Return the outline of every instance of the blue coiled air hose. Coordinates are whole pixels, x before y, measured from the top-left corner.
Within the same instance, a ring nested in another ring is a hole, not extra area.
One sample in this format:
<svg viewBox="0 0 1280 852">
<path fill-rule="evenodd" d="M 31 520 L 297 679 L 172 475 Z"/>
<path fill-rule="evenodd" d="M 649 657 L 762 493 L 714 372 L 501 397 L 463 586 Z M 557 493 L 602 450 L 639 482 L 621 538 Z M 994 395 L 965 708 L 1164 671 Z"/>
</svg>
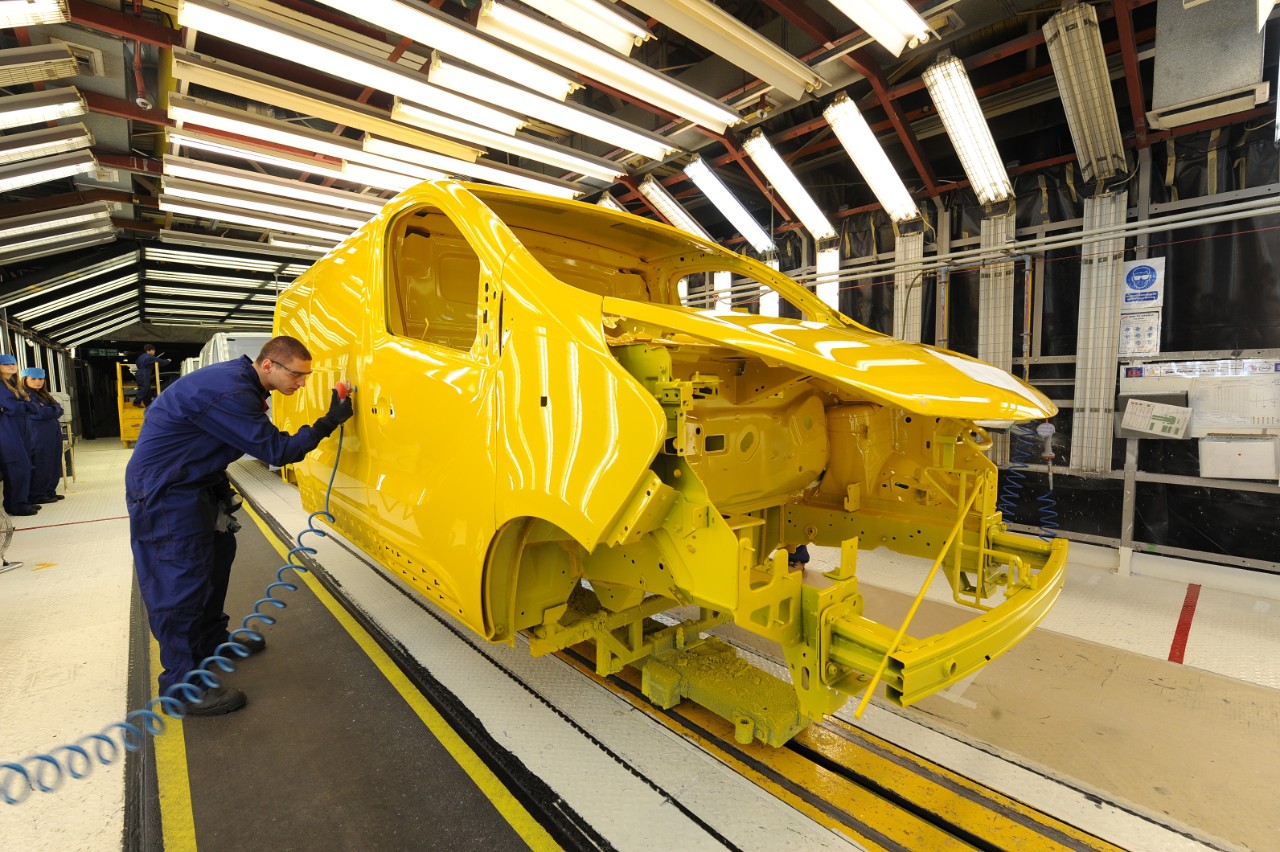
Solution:
<svg viewBox="0 0 1280 852">
<path fill-rule="evenodd" d="M 212 670 L 215 665 L 224 672 L 233 672 L 236 667 L 232 656 L 249 657 L 249 650 L 237 637 L 263 638 L 250 625 L 256 622 L 266 625 L 274 624 L 277 619 L 262 608 L 284 609 L 288 604 L 274 595 L 281 590 L 296 591 L 298 586 L 284 579 L 285 572 L 305 573 L 308 569 L 294 560 L 297 554 L 315 554 L 316 550 L 303 544 L 303 537 L 310 532 L 325 538 L 327 532 L 315 526 L 315 520 L 321 516 L 331 525 L 335 520 L 330 511 L 330 498 L 341 454 L 344 429 L 340 424 L 338 447 L 325 495 L 324 509 L 309 514 L 307 526 L 295 536 L 296 545 L 286 554 L 286 562 L 276 571 L 275 578 L 236 629 L 230 632 L 228 641 L 221 644 L 180 682 L 169 687 L 163 695 L 149 701 L 144 708 L 128 713 L 124 719 L 68 744 L 12 762 L 0 763 L 0 794 L 7 805 L 15 805 L 25 801 L 34 790 L 49 793 L 59 789 L 67 777 L 80 780 L 91 772 L 95 764 L 109 765 L 120 756 L 121 750 L 136 751 L 144 745 L 146 735 L 157 736 L 165 731 L 164 714 L 179 720 L 185 717 L 184 703 L 199 700 L 206 690 L 218 687 L 222 681 Z"/>
<path fill-rule="evenodd" d="M 1011 436 L 1008 466 L 1005 471 L 997 500 L 997 506 L 1007 522 L 1013 518 L 1027 481 L 1028 463 L 1035 453 L 1035 444 L 1037 440 L 1044 442 L 1045 449 L 1039 455 L 1050 464 L 1053 457 L 1050 443 L 1054 432 L 1052 425 L 1045 421 L 1034 431 L 1025 424 L 1016 425 L 1010 431 Z M 1037 537 L 1045 541 L 1052 540 L 1058 527 L 1057 501 L 1052 488 L 1052 474 L 1050 473 L 1047 489 L 1036 497 L 1039 526 Z"/>
</svg>

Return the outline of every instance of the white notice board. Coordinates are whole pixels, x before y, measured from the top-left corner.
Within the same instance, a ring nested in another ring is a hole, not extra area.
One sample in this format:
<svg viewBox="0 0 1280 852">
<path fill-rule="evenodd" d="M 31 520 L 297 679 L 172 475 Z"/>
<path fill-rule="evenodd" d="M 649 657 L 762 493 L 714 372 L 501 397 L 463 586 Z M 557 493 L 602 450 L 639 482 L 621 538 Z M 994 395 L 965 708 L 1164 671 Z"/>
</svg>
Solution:
<svg viewBox="0 0 1280 852">
<path fill-rule="evenodd" d="M 1118 391 L 1122 395 L 1135 395 L 1186 392 L 1191 413 L 1187 436 L 1280 434 L 1280 359 L 1226 359 L 1210 361 L 1172 362 L 1121 365 Z"/>
</svg>

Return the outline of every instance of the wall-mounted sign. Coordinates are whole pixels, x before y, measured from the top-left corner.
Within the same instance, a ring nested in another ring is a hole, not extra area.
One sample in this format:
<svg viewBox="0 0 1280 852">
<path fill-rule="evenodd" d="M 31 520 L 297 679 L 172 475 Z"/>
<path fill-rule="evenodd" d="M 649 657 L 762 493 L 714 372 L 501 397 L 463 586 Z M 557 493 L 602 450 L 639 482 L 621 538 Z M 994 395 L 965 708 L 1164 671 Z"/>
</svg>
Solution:
<svg viewBox="0 0 1280 852">
<path fill-rule="evenodd" d="M 1123 294 L 1121 306 L 1121 312 L 1149 311 L 1162 307 L 1165 282 L 1165 258 L 1161 258 L 1127 261 L 1123 268 Z"/>
</svg>

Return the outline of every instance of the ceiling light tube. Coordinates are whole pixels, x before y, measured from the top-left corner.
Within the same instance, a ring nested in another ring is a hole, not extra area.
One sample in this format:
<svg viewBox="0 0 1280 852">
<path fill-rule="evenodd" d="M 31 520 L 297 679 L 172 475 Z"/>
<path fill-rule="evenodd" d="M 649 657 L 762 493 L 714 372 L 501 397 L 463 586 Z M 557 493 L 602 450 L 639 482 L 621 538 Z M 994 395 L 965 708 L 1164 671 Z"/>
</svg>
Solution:
<svg viewBox="0 0 1280 852">
<path fill-rule="evenodd" d="M 989 128 L 961 60 L 951 54 L 940 58 L 923 72 L 922 77 L 948 136 L 960 159 L 967 177 L 980 203 L 987 204 L 1003 200 L 1011 194 L 1012 188 Z"/>
<path fill-rule="evenodd" d="M 1042 29 L 1068 125 L 1081 170 L 1086 180 L 1106 180 L 1128 169 L 1111 82 L 1110 73 L 1094 8 L 1090 4 L 1073 2 L 1051 17 Z"/>
<path fill-rule="evenodd" d="M 639 185 L 639 191 L 646 197 L 671 225 L 710 242 L 715 242 L 711 237 L 665 187 L 655 180 L 652 175 L 647 175 Z"/>
<path fill-rule="evenodd" d="M 652 33 L 637 19 L 622 12 L 613 5 L 592 0 L 527 0 L 527 5 L 537 9 L 553 20 L 561 21 L 567 26 L 624 55 L 630 55 L 633 48 L 652 37 Z"/>
<path fill-rule="evenodd" d="M 333 246 L 306 241 L 292 235 L 272 233 L 268 235 L 269 244 L 275 247 L 287 248 L 292 250 L 324 254 L 331 250 Z"/>
<path fill-rule="evenodd" d="M 148 306 L 186 308 L 184 307 L 199 308 L 220 309 L 224 311 L 243 311 L 251 313 L 273 313 L 275 309 L 274 305 L 259 305 L 247 304 L 233 299 L 229 300 L 222 300 L 210 299 L 204 300 L 184 299 L 146 299 L 144 303 Z"/>
<path fill-rule="evenodd" d="M 0 166 L 0 191 L 8 191 L 51 181 L 96 170 L 98 166 L 95 158 L 86 150 L 72 152 Z"/>
<path fill-rule="evenodd" d="M 325 206 L 359 211 L 375 215 L 386 205 L 384 200 L 330 188 L 180 157 L 166 156 L 163 165 L 164 174 L 172 177 L 208 183 Z"/>
<path fill-rule="evenodd" d="M 758 129 L 743 143 L 743 148 L 796 215 L 815 240 L 821 240 L 836 236 L 835 229 L 763 134 Z"/>
<path fill-rule="evenodd" d="M 701 157 L 696 157 L 685 169 L 685 173 L 752 246 L 757 252 L 762 254 L 775 248 L 774 242 L 770 237 L 715 173 L 706 164 Z"/>
<path fill-rule="evenodd" d="M 240 252 L 259 253 L 282 257 L 303 257 L 305 253 L 279 249 L 268 244 L 226 237 L 165 229 L 160 231 L 159 238 L 162 243 L 173 245 L 185 245 L 216 249 L 224 249 Z"/>
<path fill-rule="evenodd" d="M 14 28 L 63 23 L 70 19 L 66 0 L 3 0 L 0 4 L 0 28 Z"/>
<path fill-rule="evenodd" d="M 399 124 L 391 120 L 387 111 L 237 65 L 178 48 L 173 51 L 173 76 L 178 79 L 293 111 L 297 113 L 384 136 L 408 144 L 472 161 L 481 153 L 474 148 Z M 459 95 L 436 88 L 433 97 L 455 99 Z M 501 120 L 514 128 L 519 126 L 519 119 L 502 115 Z M 496 111 L 490 110 L 488 114 L 498 119 Z"/>
<path fill-rule="evenodd" d="M 250 215 L 236 208 L 208 203 L 183 200 L 161 195 L 159 205 L 161 210 L 200 218 L 233 223 L 266 230 L 278 230 L 326 239 L 331 239 L 338 242 L 348 237 L 351 232 L 317 227 L 307 222 L 261 213 Z"/>
<path fill-rule="evenodd" d="M 370 217 L 364 213 L 340 211 L 335 208 L 327 208 L 256 193 L 218 187 L 213 185 L 176 178 L 165 178 L 163 189 L 165 194 L 173 198 L 233 206 L 241 209 L 323 223 L 353 230 L 367 222 Z"/>
<path fill-rule="evenodd" d="M 626 207 L 619 203 L 613 195 L 606 191 L 602 193 L 600 197 L 596 202 L 597 205 L 620 213 L 629 213 Z"/>
<path fill-rule="evenodd" d="M 6 264 L 35 259 L 53 254 L 63 254 L 117 240 L 114 232 L 108 231 L 102 233 L 76 239 L 63 243 L 52 244 L 28 251 L 16 252 L 7 252 L 0 250 L 0 264 Z"/>
<path fill-rule="evenodd" d="M 291 60 L 376 89 L 429 104 L 438 91 L 414 74 L 387 60 L 359 54 L 339 43 L 300 33 L 241 6 L 223 4 L 217 0 L 181 0 L 178 18 L 181 25 L 212 34 L 268 54 L 288 56 Z M 486 124 L 519 125 L 518 119 L 474 102 L 458 103 L 456 96 L 451 98 L 450 109 L 464 109 L 477 120 Z"/>
<path fill-rule="evenodd" d="M 366 153 L 397 159 L 415 164 L 424 163 L 427 167 L 467 177 L 562 198 L 574 198 L 583 192 L 581 187 L 521 170 L 486 163 L 482 160 L 472 163 L 457 161 L 429 152 L 418 150 L 387 140 L 366 136 L 363 143 Z"/>
<path fill-rule="evenodd" d="M 739 113 L 716 100 L 636 61 L 580 39 L 562 27 L 541 21 L 493 0 L 484 0 L 475 26 L 480 30 L 616 89 L 638 96 L 663 110 L 685 118 L 716 133 L 723 133 L 726 128 L 740 121 Z"/>
<path fill-rule="evenodd" d="M 87 225 L 79 224 L 63 225 L 4 241 L 5 252 L 16 252 L 31 248 L 35 248 L 78 238 L 115 232 L 109 218 L 108 219 Z"/>
<path fill-rule="evenodd" d="M 367 186 L 377 186 L 398 193 L 408 189 L 420 183 L 424 178 L 413 177 L 374 168 L 357 163 L 345 162 L 342 167 L 343 179 L 356 183 L 361 183 Z M 441 174 L 436 179 L 444 179 L 446 175 Z"/>
<path fill-rule="evenodd" d="M 896 57 L 908 46 L 913 47 L 928 40 L 931 32 L 929 26 L 917 12 L 904 0 L 830 0 L 832 4 Z"/>
<path fill-rule="evenodd" d="M 215 297 L 230 298 L 234 300 L 246 300 L 250 302 L 259 302 L 274 304 L 276 300 L 275 294 L 257 293 L 244 293 L 240 291 L 235 291 L 196 289 L 179 287 L 155 286 L 148 284 L 145 289 L 146 293 L 167 296 L 187 296 L 201 298 Z"/>
<path fill-rule="evenodd" d="M 95 203 L 31 214 L 0 220 L 0 244 L 7 248 L 9 240 L 25 234 L 42 232 L 61 227 L 91 224 L 108 224 L 110 220 L 109 210 L 104 203 Z"/>
<path fill-rule="evenodd" d="M 59 313 L 56 318 L 42 322 L 30 324 L 38 330 L 42 330 L 90 315 L 101 316 L 104 310 L 127 301 L 136 301 L 138 297 L 137 289 L 131 288 L 111 296 L 93 299 L 90 303 L 71 311 Z"/>
<path fill-rule="evenodd" d="M 799 100 L 807 93 L 826 85 L 825 81 L 810 67 L 737 18 L 707 0 L 628 0 L 629 5 L 688 37 L 728 62 L 750 73 L 792 99 Z"/>
<path fill-rule="evenodd" d="M 555 100 L 562 101 L 578 86 L 571 80 L 498 44 L 423 2 L 396 0 L 323 0 L 326 5 L 439 50 L 444 50 L 461 60 L 479 67 L 494 69 L 505 77 Z"/>
<path fill-rule="evenodd" d="M 593 157 L 552 143 L 538 142 L 518 134 L 509 136 L 451 118 L 397 98 L 391 110 L 392 116 L 398 120 L 493 148 L 610 183 L 626 171 L 623 167 L 606 159 Z"/>
<path fill-rule="evenodd" d="M 4 136 L 0 136 L 0 164 L 5 164 L 45 156 L 69 152 L 92 146 L 94 140 L 92 135 L 82 123 L 51 127 Z"/>
<path fill-rule="evenodd" d="M 44 298 L 53 291 L 82 284 L 98 276 L 114 272 L 127 267 L 132 268 L 137 263 L 137 252 L 132 250 L 115 257 L 56 276 L 44 280 L 33 284 L 16 294 L 0 300 L 0 308 L 8 308 L 13 305 L 32 298 Z"/>
<path fill-rule="evenodd" d="M 151 246 L 143 248 L 143 260 L 199 266 L 214 266 L 225 269 L 272 273 L 278 273 L 291 264 L 281 260 L 241 257 L 229 255 L 189 251 Z"/>
<path fill-rule="evenodd" d="M 396 174 L 409 174 L 422 180 L 440 179 L 443 173 L 425 169 L 405 170 L 402 163 L 396 163 L 384 157 L 366 154 L 355 141 L 286 123 L 172 93 L 169 98 L 169 115 L 172 119 L 248 137 L 261 139 L 305 151 L 312 151 L 341 160 L 356 160 L 373 170 L 362 173 L 369 185 L 401 191 L 405 186 L 394 187 L 402 182 L 387 175 L 387 166 L 393 166 Z M 347 170 L 339 167 L 342 175 L 347 176 Z M 385 183 L 372 183 L 375 179 Z"/>
<path fill-rule="evenodd" d="M 920 217 L 919 210 L 865 119 L 852 101 L 842 94 L 824 109 L 823 114 L 862 176 L 891 219 L 900 222 Z"/>
<path fill-rule="evenodd" d="M 138 274 L 134 272 L 94 286 L 39 305 L 35 307 L 14 313 L 15 318 L 24 322 L 52 313 L 61 311 L 86 300 L 94 300 L 121 287 L 135 285 L 138 281 Z"/>
<path fill-rule="evenodd" d="M 140 314 L 136 309 L 131 313 L 120 314 L 117 318 L 100 324 L 74 337 L 68 338 L 62 341 L 63 345 L 69 347 L 74 347 L 104 334 L 108 334 L 138 321 Z"/>
<path fill-rule="evenodd" d="M 43 330 L 50 330 L 57 329 L 57 335 L 79 334 L 104 322 L 139 312 L 136 302 L 134 303 L 115 307 L 113 312 L 108 312 L 80 320 L 69 325 L 63 326 L 60 319 L 49 321 L 39 328 Z"/>
<path fill-rule="evenodd" d="M 661 160 L 678 149 L 661 137 L 611 119 L 593 110 L 552 100 L 499 81 L 446 60 L 438 53 L 434 57 L 428 77 L 434 83 L 444 88 L 470 93 L 517 113 L 538 118 L 555 125 L 610 144 L 653 160 Z"/>
<path fill-rule="evenodd" d="M 169 129 L 167 136 L 168 142 L 174 146 L 283 168 L 299 172 L 343 179 L 340 160 L 333 162 L 297 155 L 212 135 L 187 127 L 179 129 Z"/>
<path fill-rule="evenodd" d="M 0 129 L 7 129 L 52 121 L 85 113 L 87 108 L 85 101 L 77 90 L 71 87 L 64 87 L 0 97 Z"/>
<path fill-rule="evenodd" d="M 158 269 L 152 268 L 146 270 L 145 276 L 148 281 L 170 281 L 188 284 L 201 284 L 215 286 L 234 287 L 248 291 L 272 292 L 277 283 L 272 280 L 190 272 L 185 270 Z"/>
<path fill-rule="evenodd" d="M 77 75 L 79 71 L 76 59 L 66 43 L 51 43 L 0 50 L 0 87 L 8 88 L 15 85 L 46 81 Z"/>
</svg>

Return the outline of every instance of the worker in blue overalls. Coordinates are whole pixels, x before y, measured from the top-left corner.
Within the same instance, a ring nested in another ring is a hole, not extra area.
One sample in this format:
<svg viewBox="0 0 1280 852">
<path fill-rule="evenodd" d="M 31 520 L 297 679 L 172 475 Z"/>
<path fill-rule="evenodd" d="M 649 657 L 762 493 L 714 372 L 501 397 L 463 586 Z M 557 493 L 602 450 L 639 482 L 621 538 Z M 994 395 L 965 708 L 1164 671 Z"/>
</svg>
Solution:
<svg viewBox="0 0 1280 852">
<path fill-rule="evenodd" d="M 35 504 L 50 503 L 65 499 L 55 491 L 62 472 L 63 436 L 60 420 L 64 413 L 63 407 L 45 387 L 46 370 L 33 367 L 23 370 L 23 387 L 34 408 L 29 415 L 31 460 L 30 501 Z"/>
<path fill-rule="evenodd" d="M 303 387 L 311 370 L 311 352 L 297 339 L 281 335 L 267 342 L 254 362 L 247 357 L 211 365 L 177 380 L 150 406 L 126 472 L 126 495 L 135 567 L 153 635 L 159 644 L 163 672 L 158 679 L 161 694 L 183 679 L 228 638 L 228 618 L 223 609 L 236 543 L 227 521 L 235 507 L 226 472 L 226 466 L 246 452 L 275 466 L 298 462 L 354 414 L 351 401 L 332 394 L 328 413 L 291 435 L 276 429 L 265 413 L 271 390 L 290 395 Z M 242 691 L 221 686 L 209 690 L 196 702 L 183 697 L 187 715 L 213 716 L 239 709 L 247 701 Z M 242 641 L 251 655 L 265 649 L 265 638 Z"/>
<path fill-rule="evenodd" d="M 156 396 L 157 373 L 156 366 L 162 368 L 167 366 L 172 362 L 157 355 L 155 346 L 151 344 L 145 344 L 143 353 L 137 358 L 135 376 L 137 389 L 133 405 L 137 407 L 147 407 Z"/>
</svg>

